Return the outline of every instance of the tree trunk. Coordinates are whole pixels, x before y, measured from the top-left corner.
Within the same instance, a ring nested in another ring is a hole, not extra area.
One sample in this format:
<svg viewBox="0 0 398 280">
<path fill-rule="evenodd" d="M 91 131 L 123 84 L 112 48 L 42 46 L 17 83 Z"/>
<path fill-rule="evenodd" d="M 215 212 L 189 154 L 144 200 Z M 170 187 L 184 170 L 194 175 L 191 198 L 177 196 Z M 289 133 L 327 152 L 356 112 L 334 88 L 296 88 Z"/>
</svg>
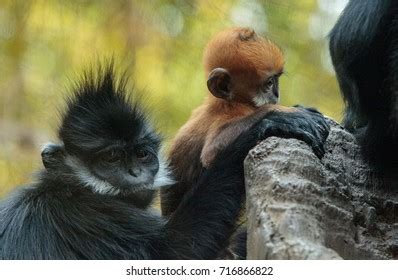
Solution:
<svg viewBox="0 0 398 280">
<path fill-rule="evenodd" d="M 322 159 L 318 159 L 304 142 L 293 139 L 283 139 L 272 137 L 262 142 L 250 152 L 245 161 L 245 172 L 247 196 L 248 235 L 248 259 L 398 259 L 398 183 L 391 188 L 381 187 L 382 180 L 377 178 L 361 157 L 359 148 L 353 135 L 346 131 L 336 123 L 331 121 L 331 131 L 326 143 L 326 154 Z"/>
</svg>

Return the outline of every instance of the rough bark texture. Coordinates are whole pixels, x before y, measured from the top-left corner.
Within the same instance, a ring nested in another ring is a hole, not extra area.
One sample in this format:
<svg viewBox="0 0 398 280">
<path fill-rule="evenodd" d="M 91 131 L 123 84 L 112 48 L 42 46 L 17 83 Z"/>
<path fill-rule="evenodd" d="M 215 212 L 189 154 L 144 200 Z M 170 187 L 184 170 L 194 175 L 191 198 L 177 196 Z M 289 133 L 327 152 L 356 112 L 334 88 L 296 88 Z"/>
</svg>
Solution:
<svg viewBox="0 0 398 280">
<path fill-rule="evenodd" d="M 294 139 L 281 139 L 272 137 L 262 142 L 250 152 L 245 162 L 245 171 L 247 195 L 248 236 L 248 259 L 398 259 L 398 192 L 380 187 L 381 181 L 371 171 L 361 157 L 359 148 L 353 135 L 346 131 L 336 123 L 331 121 L 332 127 L 326 145 L 326 154 L 320 161 L 305 143 Z"/>
</svg>

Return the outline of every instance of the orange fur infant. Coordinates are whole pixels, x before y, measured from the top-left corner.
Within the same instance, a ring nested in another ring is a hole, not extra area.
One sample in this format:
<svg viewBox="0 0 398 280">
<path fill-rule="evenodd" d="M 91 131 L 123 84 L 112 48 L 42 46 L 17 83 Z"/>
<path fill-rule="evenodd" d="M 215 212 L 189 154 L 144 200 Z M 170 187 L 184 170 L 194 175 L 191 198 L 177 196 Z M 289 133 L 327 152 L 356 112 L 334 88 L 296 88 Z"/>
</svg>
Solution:
<svg viewBox="0 0 398 280">
<path fill-rule="evenodd" d="M 208 94 L 203 104 L 194 110 L 188 122 L 180 129 L 172 143 L 169 158 L 178 183 L 171 187 L 162 191 L 162 208 L 163 214 L 168 215 L 175 210 L 187 189 L 199 176 L 202 169 L 210 166 L 218 152 L 232 142 L 241 133 L 266 114 L 273 110 L 291 111 L 291 109 L 275 105 L 279 100 L 279 85 L 278 78 L 283 73 L 284 57 L 279 47 L 269 40 L 259 36 L 251 28 L 231 28 L 218 33 L 208 44 L 204 52 L 203 62 L 207 79 Z"/>
</svg>

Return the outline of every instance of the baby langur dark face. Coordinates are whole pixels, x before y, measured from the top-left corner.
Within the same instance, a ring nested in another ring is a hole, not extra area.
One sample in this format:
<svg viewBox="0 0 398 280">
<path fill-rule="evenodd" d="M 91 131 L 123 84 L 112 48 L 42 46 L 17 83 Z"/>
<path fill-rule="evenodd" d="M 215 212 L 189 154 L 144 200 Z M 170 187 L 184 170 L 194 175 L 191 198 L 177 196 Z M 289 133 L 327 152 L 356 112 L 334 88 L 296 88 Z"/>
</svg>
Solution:
<svg viewBox="0 0 398 280">
<path fill-rule="evenodd" d="M 276 73 L 278 74 L 273 74 L 267 77 L 266 78 L 261 84 L 256 94 L 253 99 L 254 104 L 258 107 L 262 106 L 266 104 L 277 104 L 279 101 L 279 77 L 283 74 L 281 73 Z"/>
</svg>

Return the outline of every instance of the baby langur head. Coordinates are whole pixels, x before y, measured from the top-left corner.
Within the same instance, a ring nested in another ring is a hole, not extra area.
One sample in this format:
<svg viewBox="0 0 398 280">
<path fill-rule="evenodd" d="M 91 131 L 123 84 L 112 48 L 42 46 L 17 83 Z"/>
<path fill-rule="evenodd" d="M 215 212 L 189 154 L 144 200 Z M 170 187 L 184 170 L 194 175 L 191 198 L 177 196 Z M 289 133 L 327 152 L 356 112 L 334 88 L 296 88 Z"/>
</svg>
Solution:
<svg viewBox="0 0 398 280">
<path fill-rule="evenodd" d="M 246 103 L 256 107 L 259 107 L 265 104 L 276 104 L 279 100 L 279 77 L 283 74 L 284 60 L 282 52 L 278 46 L 268 39 L 260 37 L 251 28 L 231 28 L 223 31 L 217 34 L 208 44 L 204 53 L 204 63 L 205 71 L 208 76 L 207 85 L 211 94 L 218 98 L 230 101 Z"/>
<path fill-rule="evenodd" d="M 69 172 L 68 176 L 74 176 L 83 186 L 88 187 L 95 192 L 105 194 L 129 194 L 147 189 L 153 189 L 171 183 L 167 170 L 167 166 L 159 157 L 160 137 L 150 126 L 138 104 L 131 101 L 125 90 L 125 83 L 123 79 L 117 80 L 114 76 L 112 65 L 96 74 L 87 74 L 79 85 L 75 88 L 72 96 L 68 99 L 66 112 L 64 113 L 59 131 L 59 137 L 63 144 L 45 146 L 42 153 L 43 164 L 50 173 L 52 167 L 59 170 L 59 163 L 54 164 L 62 158 L 64 163 L 68 168 Z M 50 155 L 55 155 L 57 160 L 52 160 Z"/>
</svg>

